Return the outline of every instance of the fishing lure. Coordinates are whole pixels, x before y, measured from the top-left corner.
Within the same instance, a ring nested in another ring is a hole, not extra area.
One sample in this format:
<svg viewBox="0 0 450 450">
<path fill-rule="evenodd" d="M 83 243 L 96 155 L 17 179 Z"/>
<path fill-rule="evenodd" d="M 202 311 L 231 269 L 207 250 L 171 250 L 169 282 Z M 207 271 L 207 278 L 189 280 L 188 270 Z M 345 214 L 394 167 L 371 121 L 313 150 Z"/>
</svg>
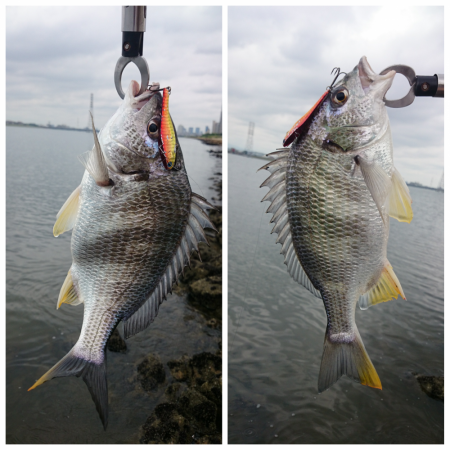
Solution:
<svg viewBox="0 0 450 450">
<path fill-rule="evenodd" d="M 299 136 L 307 132 L 310 124 L 316 113 L 322 104 L 328 96 L 334 84 L 339 76 L 346 73 L 340 71 L 340 68 L 334 68 L 331 73 L 335 72 L 336 75 L 331 85 L 327 87 L 327 89 L 325 92 L 308 112 L 298 120 L 286 134 L 283 143 L 283 147 L 287 147 L 289 145 Z"/>
<path fill-rule="evenodd" d="M 163 96 L 159 142 L 159 148 L 162 161 L 166 169 L 170 170 L 174 168 L 176 160 L 176 136 L 173 124 L 169 111 L 169 96 L 171 92 L 171 88 L 169 87 L 163 89 Z"/>
</svg>

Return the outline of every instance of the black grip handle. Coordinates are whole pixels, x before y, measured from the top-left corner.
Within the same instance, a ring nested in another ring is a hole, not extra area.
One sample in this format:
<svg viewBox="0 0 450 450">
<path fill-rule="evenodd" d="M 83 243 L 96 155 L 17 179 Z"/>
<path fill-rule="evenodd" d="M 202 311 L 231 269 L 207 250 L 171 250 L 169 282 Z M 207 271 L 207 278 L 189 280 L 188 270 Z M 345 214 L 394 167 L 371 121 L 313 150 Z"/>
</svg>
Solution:
<svg viewBox="0 0 450 450">
<path fill-rule="evenodd" d="M 129 57 L 133 57 L 142 56 L 143 52 L 143 38 L 144 34 L 143 32 L 123 31 L 122 34 L 122 56 Z"/>
<path fill-rule="evenodd" d="M 421 76 L 416 76 L 416 81 L 414 91 L 415 96 L 419 97 L 424 96 L 429 96 L 433 97 L 436 93 L 438 88 L 438 78 L 436 75 L 432 76 Z"/>
</svg>

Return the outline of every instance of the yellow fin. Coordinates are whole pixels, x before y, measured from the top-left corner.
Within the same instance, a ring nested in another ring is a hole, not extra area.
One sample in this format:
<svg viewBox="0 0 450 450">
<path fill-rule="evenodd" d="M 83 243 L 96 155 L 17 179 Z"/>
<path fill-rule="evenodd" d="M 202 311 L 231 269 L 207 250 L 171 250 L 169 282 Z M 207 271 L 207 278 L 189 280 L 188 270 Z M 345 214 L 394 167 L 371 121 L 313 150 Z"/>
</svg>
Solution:
<svg viewBox="0 0 450 450">
<path fill-rule="evenodd" d="M 330 333 L 329 326 L 327 330 L 324 343 L 324 348 L 320 370 L 319 374 L 318 387 L 319 392 L 323 392 L 335 383 L 342 375 L 346 375 L 353 380 L 362 384 L 373 388 L 382 389 L 381 381 L 366 351 L 360 335 L 357 329 L 352 333 L 338 333 L 334 335 Z"/>
<path fill-rule="evenodd" d="M 57 305 L 57 309 L 64 303 L 70 304 L 74 306 L 81 304 L 82 302 L 79 298 L 74 288 L 72 279 L 71 270 L 69 270 L 66 278 L 64 282 L 60 291 Z"/>
<path fill-rule="evenodd" d="M 53 231 L 54 236 L 56 237 L 63 233 L 72 229 L 75 223 L 77 217 L 79 206 L 79 197 L 81 189 L 81 184 L 73 192 L 66 201 L 60 210 L 57 215 L 57 220 L 54 226 Z"/>
<path fill-rule="evenodd" d="M 379 377 L 376 370 L 371 361 L 363 345 L 362 346 L 361 353 L 359 354 L 356 362 L 357 366 L 357 370 L 360 378 L 360 383 L 363 385 L 382 390 L 382 385 Z"/>
<path fill-rule="evenodd" d="M 388 204 L 389 206 L 389 216 L 396 219 L 401 222 L 405 222 L 410 223 L 413 217 L 413 213 L 411 205 L 412 201 L 408 188 L 406 184 L 398 171 L 395 168 L 391 178 L 392 186 L 389 196 Z"/>
<path fill-rule="evenodd" d="M 377 284 L 361 297 L 359 301 L 360 308 L 364 310 L 371 306 L 394 299 L 397 299 L 399 294 L 405 301 L 406 298 L 400 283 L 389 262 L 387 261 L 380 278 Z"/>
</svg>

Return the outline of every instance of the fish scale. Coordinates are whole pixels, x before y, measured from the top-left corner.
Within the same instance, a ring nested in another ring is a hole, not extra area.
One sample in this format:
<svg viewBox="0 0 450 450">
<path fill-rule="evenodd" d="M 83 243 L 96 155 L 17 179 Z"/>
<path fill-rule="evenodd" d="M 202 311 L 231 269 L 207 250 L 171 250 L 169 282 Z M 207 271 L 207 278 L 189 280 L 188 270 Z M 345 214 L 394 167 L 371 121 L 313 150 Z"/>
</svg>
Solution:
<svg viewBox="0 0 450 450">
<path fill-rule="evenodd" d="M 266 212 L 274 214 L 271 221 L 276 223 L 272 231 L 278 233 L 277 243 L 282 244 L 282 252 L 290 275 L 323 301 L 327 318 L 327 327 L 318 384 L 319 392 L 326 390 L 344 374 L 362 384 L 381 389 L 379 377 L 366 351 L 355 322 L 355 311 L 358 300 L 362 309 L 396 298 L 400 295 L 405 298 L 401 285 L 386 257 L 389 232 L 389 216 L 408 222 L 412 220 L 411 198 L 407 187 L 393 164 L 392 141 L 388 118 L 382 98 L 392 82 L 395 71 L 382 76 L 373 72 L 364 56 L 353 71 L 345 76 L 339 85 L 329 89 L 319 100 L 287 133 L 283 142 L 285 146 L 292 144 L 291 148 L 273 153 L 274 160 L 261 168 L 269 170 L 272 174 L 261 186 L 271 187 L 263 200 L 272 202 Z"/>
</svg>

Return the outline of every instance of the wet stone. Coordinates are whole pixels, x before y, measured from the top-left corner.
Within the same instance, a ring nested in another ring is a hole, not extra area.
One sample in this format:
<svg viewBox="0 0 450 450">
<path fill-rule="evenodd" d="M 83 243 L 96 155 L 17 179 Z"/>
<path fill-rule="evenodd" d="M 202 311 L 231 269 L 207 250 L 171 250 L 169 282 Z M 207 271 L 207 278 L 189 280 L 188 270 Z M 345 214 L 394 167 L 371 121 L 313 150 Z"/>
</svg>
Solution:
<svg viewBox="0 0 450 450">
<path fill-rule="evenodd" d="M 138 374 L 138 379 L 140 382 L 142 387 L 145 391 L 149 392 L 156 388 L 160 384 L 164 383 L 165 379 L 165 372 L 164 367 L 157 355 L 150 354 L 139 364 L 137 368 Z"/>
<path fill-rule="evenodd" d="M 176 401 L 184 390 L 184 386 L 182 384 L 178 383 L 173 383 L 167 387 L 166 392 L 165 390 L 165 395 L 168 400 L 172 402 L 176 402 Z"/>
<path fill-rule="evenodd" d="M 107 345 L 107 349 L 113 352 L 126 353 L 127 347 L 125 340 L 121 337 L 119 332 L 117 328 L 116 328 L 108 340 Z"/>
<path fill-rule="evenodd" d="M 190 444 L 195 443 L 192 438 L 191 430 L 189 425 L 184 417 L 180 415 L 176 409 L 176 405 L 172 403 L 162 403 L 156 407 L 154 412 L 149 417 L 143 427 L 140 442 L 142 444 Z"/>
<path fill-rule="evenodd" d="M 416 375 L 416 378 L 422 390 L 430 397 L 435 399 L 444 401 L 444 377 L 430 376 L 420 375 Z"/>
<path fill-rule="evenodd" d="M 181 395 L 178 401 L 178 407 L 181 413 L 193 423 L 198 432 L 205 433 L 207 434 L 216 431 L 217 406 L 195 389 L 190 388 Z"/>
<path fill-rule="evenodd" d="M 184 356 L 177 360 L 172 360 L 167 363 L 173 377 L 178 381 L 186 381 L 189 375 L 188 368 L 188 363 L 190 359 L 186 356 Z"/>
<path fill-rule="evenodd" d="M 220 356 L 214 355 L 208 352 L 204 352 L 193 356 L 189 363 L 190 374 L 191 384 L 201 385 L 208 380 L 221 376 L 222 372 L 222 359 Z"/>
<path fill-rule="evenodd" d="M 190 288 L 191 290 L 190 294 L 192 298 L 193 303 L 200 308 L 211 311 L 215 311 L 221 319 L 222 291 L 222 278 L 218 276 L 211 276 L 206 278 L 198 280 L 191 284 Z"/>
</svg>

